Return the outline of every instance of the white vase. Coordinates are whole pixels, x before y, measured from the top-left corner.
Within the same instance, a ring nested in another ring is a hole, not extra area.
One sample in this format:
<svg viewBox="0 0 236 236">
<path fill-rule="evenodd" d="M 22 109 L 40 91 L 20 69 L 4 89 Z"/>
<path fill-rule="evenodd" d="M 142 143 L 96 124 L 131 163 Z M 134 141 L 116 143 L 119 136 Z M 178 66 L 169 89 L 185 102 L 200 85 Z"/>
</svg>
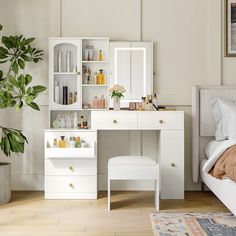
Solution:
<svg viewBox="0 0 236 236">
<path fill-rule="evenodd" d="M 120 110 L 120 97 L 116 96 L 114 96 L 113 99 L 113 110 L 118 111 Z"/>
</svg>

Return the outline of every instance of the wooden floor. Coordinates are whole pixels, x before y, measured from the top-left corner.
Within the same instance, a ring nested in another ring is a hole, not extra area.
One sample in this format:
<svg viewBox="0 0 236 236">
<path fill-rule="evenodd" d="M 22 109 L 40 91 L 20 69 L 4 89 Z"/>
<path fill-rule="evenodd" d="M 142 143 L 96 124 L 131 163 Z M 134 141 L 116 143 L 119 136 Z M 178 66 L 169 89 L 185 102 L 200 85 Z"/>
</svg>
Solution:
<svg viewBox="0 0 236 236">
<path fill-rule="evenodd" d="M 151 236 L 153 235 L 149 218 L 149 214 L 156 211 L 154 205 L 154 196 L 152 192 L 112 192 L 112 211 L 107 212 L 107 197 L 105 192 L 99 193 L 99 200 L 44 200 L 43 193 L 39 192 L 24 193 L 15 192 L 12 197 L 12 201 L 8 204 L 0 206 L 0 236 L 61 236 Z M 227 212 L 227 210 L 217 198 L 212 194 L 208 192 L 187 192 L 184 200 L 161 200 L 161 211 L 176 212 L 210 212 L 214 211 L 221 212 Z"/>
</svg>

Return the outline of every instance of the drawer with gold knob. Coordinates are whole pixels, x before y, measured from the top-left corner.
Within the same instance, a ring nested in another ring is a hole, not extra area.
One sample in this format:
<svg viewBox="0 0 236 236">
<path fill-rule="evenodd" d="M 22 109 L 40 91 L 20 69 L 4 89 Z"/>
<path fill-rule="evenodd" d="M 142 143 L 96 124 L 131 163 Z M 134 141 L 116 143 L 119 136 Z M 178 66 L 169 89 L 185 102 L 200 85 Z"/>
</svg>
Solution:
<svg viewBox="0 0 236 236">
<path fill-rule="evenodd" d="M 132 129 L 136 130 L 137 128 L 137 112 L 123 111 L 92 111 L 91 116 L 91 125 L 92 129 L 113 130 L 132 130 Z"/>
<path fill-rule="evenodd" d="M 138 115 L 138 129 L 148 130 L 152 130 L 157 129 L 157 130 L 168 129 L 173 129 L 171 130 L 180 129 L 184 129 L 184 112 L 180 111 L 159 111 L 151 112 L 145 111 L 143 112 L 139 112 Z"/>
<path fill-rule="evenodd" d="M 55 160 L 49 159 L 51 160 L 45 160 L 45 175 L 97 175 L 97 169 L 96 160 Z"/>
<path fill-rule="evenodd" d="M 97 177 L 95 176 L 47 176 L 45 180 L 45 191 L 48 192 L 58 193 L 83 192 L 96 192 L 97 190 Z"/>
</svg>

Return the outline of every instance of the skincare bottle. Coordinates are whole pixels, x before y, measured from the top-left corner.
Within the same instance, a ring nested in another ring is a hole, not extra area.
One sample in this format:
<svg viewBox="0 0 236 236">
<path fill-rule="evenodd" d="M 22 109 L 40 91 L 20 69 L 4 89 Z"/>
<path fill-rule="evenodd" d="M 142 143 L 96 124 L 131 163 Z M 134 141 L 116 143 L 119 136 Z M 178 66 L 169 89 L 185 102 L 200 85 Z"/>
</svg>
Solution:
<svg viewBox="0 0 236 236">
<path fill-rule="evenodd" d="M 77 92 L 74 92 L 73 101 L 73 103 L 77 102 Z"/>
<path fill-rule="evenodd" d="M 68 98 L 69 104 L 71 104 L 73 103 L 73 93 L 71 92 L 69 92 L 69 100 Z"/>
<path fill-rule="evenodd" d="M 101 95 L 101 98 L 99 100 L 99 108 L 101 109 L 105 109 L 105 100 L 104 95 Z"/>
<path fill-rule="evenodd" d="M 66 72 L 70 72 L 70 51 L 66 51 Z"/>
<path fill-rule="evenodd" d="M 67 83 L 64 83 L 63 86 L 63 105 L 67 105 L 68 103 L 68 87 Z"/>
<path fill-rule="evenodd" d="M 73 127 L 76 128 L 78 127 L 78 119 L 77 112 L 75 112 L 73 118 Z"/>
<path fill-rule="evenodd" d="M 55 103 L 59 104 L 60 103 L 59 100 L 60 95 L 59 97 L 60 92 L 59 81 L 56 81 L 54 91 L 54 99 Z"/>
<path fill-rule="evenodd" d="M 154 107 L 157 111 L 158 107 L 157 95 L 155 94 L 152 102 L 154 106 Z"/>
<path fill-rule="evenodd" d="M 61 136 L 60 135 L 61 139 L 59 142 L 59 147 L 61 148 L 65 148 L 66 147 L 65 136 Z"/>
<path fill-rule="evenodd" d="M 99 107 L 99 101 L 97 97 L 98 96 L 94 96 L 93 103 L 93 109 L 98 109 Z"/>
<path fill-rule="evenodd" d="M 58 68 L 58 72 L 62 72 L 62 52 L 60 49 L 58 52 L 58 62 L 57 60 Z"/>
<path fill-rule="evenodd" d="M 61 115 L 60 124 L 60 128 L 65 128 L 66 127 L 66 123 L 65 119 L 63 115 Z"/>
<path fill-rule="evenodd" d="M 103 59 L 103 54 L 101 49 L 99 52 L 99 61 L 102 61 Z"/>
<path fill-rule="evenodd" d="M 82 140 L 81 143 L 81 148 L 85 148 L 86 146 L 86 144 L 84 140 Z"/>
<path fill-rule="evenodd" d="M 98 75 L 98 84 L 104 84 L 104 80 L 105 80 L 103 71 L 104 70 L 100 69 Z"/>
<path fill-rule="evenodd" d="M 53 148 L 57 148 L 58 147 L 58 143 L 56 138 L 54 138 L 53 147 Z"/>
<path fill-rule="evenodd" d="M 83 127 L 83 123 L 84 117 L 83 116 L 79 117 L 81 118 L 81 122 L 80 120 L 81 125 L 81 129 L 85 128 Z"/>
<path fill-rule="evenodd" d="M 80 139 L 79 135 L 77 138 L 76 136 L 75 146 L 76 148 L 80 148 L 81 146 Z"/>
<path fill-rule="evenodd" d="M 83 127 L 84 129 L 88 129 L 88 124 L 86 116 L 83 120 Z"/>
<path fill-rule="evenodd" d="M 66 117 L 66 128 L 72 128 L 72 121 L 70 112 L 69 111 Z"/>
<path fill-rule="evenodd" d="M 144 97 L 142 97 L 142 106 L 141 110 L 144 111 L 145 109 L 145 102 L 146 98 Z"/>
<path fill-rule="evenodd" d="M 71 148 L 75 148 L 75 146 L 76 140 L 75 142 L 75 137 L 70 137 L 70 146 Z"/>
<path fill-rule="evenodd" d="M 98 75 L 97 72 L 95 72 L 93 78 L 93 84 L 97 84 L 97 79 Z"/>
</svg>

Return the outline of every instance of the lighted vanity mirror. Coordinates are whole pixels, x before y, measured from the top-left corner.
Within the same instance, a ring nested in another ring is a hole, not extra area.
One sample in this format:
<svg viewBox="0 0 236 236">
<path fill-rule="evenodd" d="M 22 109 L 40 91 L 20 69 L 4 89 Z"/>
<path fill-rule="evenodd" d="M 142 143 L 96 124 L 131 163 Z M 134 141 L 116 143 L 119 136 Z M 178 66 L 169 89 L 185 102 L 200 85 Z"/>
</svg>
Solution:
<svg viewBox="0 0 236 236">
<path fill-rule="evenodd" d="M 141 97 L 148 95 L 153 94 L 153 42 L 116 42 L 110 42 L 110 88 L 115 84 L 119 84 L 123 86 L 126 90 L 124 97 L 121 101 L 121 107 L 128 107 L 129 102 L 137 102 L 141 101 Z M 109 104 L 112 108 L 112 99 Z"/>
</svg>

